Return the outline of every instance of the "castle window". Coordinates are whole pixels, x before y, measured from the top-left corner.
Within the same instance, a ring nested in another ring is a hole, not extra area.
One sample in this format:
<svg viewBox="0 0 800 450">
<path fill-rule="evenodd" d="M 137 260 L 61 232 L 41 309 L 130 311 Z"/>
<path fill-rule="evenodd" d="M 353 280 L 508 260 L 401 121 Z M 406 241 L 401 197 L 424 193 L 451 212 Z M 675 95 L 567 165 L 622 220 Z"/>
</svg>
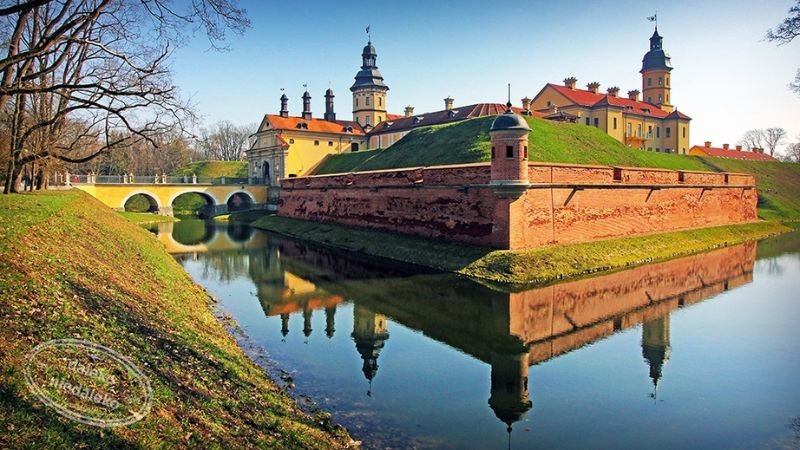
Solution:
<svg viewBox="0 0 800 450">
<path fill-rule="evenodd" d="M 491 159 L 494 160 L 495 158 L 495 148 L 493 145 L 491 148 Z"/>
<path fill-rule="evenodd" d="M 369 116 L 366 116 L 365 119 L 365 125 L 371 125 L 371 121 Z"/>
<path fill-rule="evenodd" d="M 660 94 L 658 96 L 658 102 L 659 104 L 663 103 L 663 96 L 664 95 Z"/>
<path fill-rule="evenodd" d="M 365 105 L 368 106 L 370 105 L 370 97 L 366 97 L 365 101 Z"/>
<path fill-rule="evenodd" d="M 379 106 L 382 106 L 382 97 L 378 97 L 379 102 Z"/>
<path fill-rule="evenodd" d="M 382 120 L 382 116 L 378 116 L 378 122 L 379 124 Z"/>
<path fill-rule="evenodd" d="M 528 145 L 524 146 L 524 159 L 528 160 L 528 146 L 526 146 Z"/>
<path fill-rule="evenodd" d="M 509 145 L 507 146 L 506 147 L 506 158 L 513 158 L 513 146 Z"/>
<path fill-rule="evenodd" d="M 590 119 L 591 118 L 587 117 L 586 116 L 585 123 L 587 126 L 590 125 Z"/>
<path fill-rule="evenodd" d="M 547 101 L 547 105 L 548 107 L 552 106 L 552 102 L 551 101 Z"/>
<path fill-rule="evenodd" d="M 331 147 L 333 146 L 333 142 L 332 141 L 328 141 L 328 146 Z"/>
<path fill-rule="evenodd" d="M 294 139 L 292 137 L 290 140 L 289 138 L 289 143 L 292 144 L 294 143 Z"/>
<path fill-rule="evenodd" d="M 352 143 L 351 146 L 351 151 L 355 152 L 359 150 L 359 144 L 357 143 Z"/>
<path fill-rule="evenodd" d="M 595 127 L 599 127 L 599 118 L 594 118 L 594 125 Z"/>
<path fill-rule="evenodd" d="M 358 98 L 355 98 L 355 106 L 358 107 L 359 105 L 359 103 Z"/>
<path fill-rule="evenodd" d="M 647 101 L 648 103 L 652 103 L 652 97 L 648 96 Z"/>
<path fill-rule="evenodd" d="M 666 86 L 669 86 L 669 77 L 666 77 L 665 80 Z"/>
<path fill-rule="evenodd" d="M 667 102 L 668 103 L 670 102 L 670 98 L 668 93 L 666 96 Z"/>
<path fill-rule="evenodd" d="M 658 84 L 659 86 L 663 85 L 663 77 L 658 77 Z"/>
<path fill-rule="evenodd" d="M 648 78 L 647 83 L 648 86 L 652 86 L 652 78 Z"/>
<path fill-rule="evenodd" d="M 656 137 L 659 138 L 660 138 L 660 127 L 656 127 Z"/>
<path fill-rule="evenodd" d="M 638 137 L 642 137 L 642 124 L 638 124 L 637 127 L 637 135 Z"/>
<path fill-rule="evenodd" d="M 627 123 L 627 136 L 631 136 L 632 134 L 632 125 L 631 123 Z"/>
<path fill-rule="evenodd" d="M 315 140 L 314 143 L 315 146 L 319 146 L 319 140 Z"/>
<path fill-rule="evenodd" d="M 616 130 L 617 128 L 617 119 L 615 116 L 613 119 L 613 129 Z"/>
<path fill-rule="evenodd" d="M 671 137 L 671 129 L 670 127 L 666 127 L 665 132 L 667 138 Z"/>
<path fill-rule="evenodd" d="M 653 136 L 652 130 L 652 126 L 648 126 L 648 129 L 647 138 L 652 138 Z"/>
<path fill-rule="evenodd" d="M 682 127 L 682 137 L 685 138 L 686 138 L 686 127 Z"/>
</svg>

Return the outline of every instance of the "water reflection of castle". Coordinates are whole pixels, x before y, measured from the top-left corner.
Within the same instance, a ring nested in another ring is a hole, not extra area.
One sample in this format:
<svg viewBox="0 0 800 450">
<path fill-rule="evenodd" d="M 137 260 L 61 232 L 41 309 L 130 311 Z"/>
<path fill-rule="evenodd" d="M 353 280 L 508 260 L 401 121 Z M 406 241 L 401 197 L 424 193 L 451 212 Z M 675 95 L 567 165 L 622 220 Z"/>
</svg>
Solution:
<svg viewBox="0 0 800 450">
<path fill-rule="evenodd" d="M 654 386 L 658 385 L 670 355 L 670 312 L 715 296 L 720 293 L 751 281 L 757 244 L 750 243 L 616 273 L 514 293 L 503 293 L 483 287 L 462 278 L 444 275 L 405 275 L 401 270 L 389 274 L 370 263 L 328 254 L 291 241 L 271 242 L 266 251 L 256 255 L 265 261 L 250 263 L 251 276 L 256 283 L 262 308 L 267 315 L 281 315 L 284 335 L 288 334 L 288 316 L 293 313 L 303 313 L 306 338 L 312 333 L 311 316 L 315 309 L 324 309 L 326 316 L 325 334 L 330 338 L 335 332 L 335 307 L 346 298 L 354 301 L 354 324 L 351 336 L 363 361 L 362 371 L 370 384 L 377 374 L 380 352 L 388 338 L 387 317 L 437 340 L 467 353 L 491 366 L 491 389 L 489 404 L 497 417 L 510 427 L 532 408 L 528 387 L 528 368 L 606 337 L 618 331 L 642 325 L 641 350 Z"/>
</svg>

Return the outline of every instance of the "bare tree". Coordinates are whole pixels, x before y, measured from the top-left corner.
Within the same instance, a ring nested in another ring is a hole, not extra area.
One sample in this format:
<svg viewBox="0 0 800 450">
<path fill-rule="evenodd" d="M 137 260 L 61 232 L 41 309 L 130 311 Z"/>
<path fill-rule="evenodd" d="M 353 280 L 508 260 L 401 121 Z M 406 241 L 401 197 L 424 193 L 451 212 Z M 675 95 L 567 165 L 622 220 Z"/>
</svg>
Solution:
<svg viewBox="0 0 800 450">
<path fill-rule="evenodd" d="M 762 129 L 752 129 L 748 130 L 738 142 L 738 144 L 743 146 L 746 149 L 761 148 L 765 147 L 766 140 L 765 131 Z"/>
<path fill-rule="evenodd" d="M 800 135 L 798 141 L 787 145 L 785 153 L 786 160 L 791 162 L 800 163 Z"/>
<path fill-rule="evenodd" d="M 767 40 L 775 42 L 779 45 L 787 44 L 800 35 L 800 0 L 796 0 L 796 4 L 789 9 L 787 17 L 774 29 L 768 29 L 766 36 Z M 789 84 L 790 89 L 800 94 L 800 70 L 798 70 L 794 82 Z"/>
<path fill-rule="evenodd" d="M 8 157 L 4 193 L 15 191 L 19 177 L 26 165 L 52 159 L 73 163 L 85 162 L 116 148 L 144 143 L 157 146 L 158 136 L 192 125 L 194 116 L 189 105 L 181 100 L 173 83 L 168 63 L 174 49 L 187 38 L 186 30 L 201 28 L 215 47 L 224 38 L 226 30 L 242 31 L 248 24 L 243 11 L 234 4 L 235 0 L 191 0 L 183 11 L 169 0 L 33 0 L 18 2 L 0 0 L 0 36 L 6 47 L 0 48 L 0 103 L 8 136 L 6 150 Z"/>
<path fill-rule="evenodd" d="M 785 129 L 778 127 L 767 128 L 764 132 L 764 141 L 767 149 L 768 149 L 771 156 L 774 156 L 777 147 L 785 142 L 787 135 L 787 133 Z"/>
<path fill-rule="evenodd" d="M 220 121 L 212 125 L 211 129 L 202 129 L 199 137 L 197 140 L 197 146 L 204 158 L 208 160 L 241 160 L 244 156 L 244 152 L 248 149 L 249 138 L 256 130 L 257 126 L 253 124 L 242 126 L 238 126 L 228 121 Z"/>
</svg>

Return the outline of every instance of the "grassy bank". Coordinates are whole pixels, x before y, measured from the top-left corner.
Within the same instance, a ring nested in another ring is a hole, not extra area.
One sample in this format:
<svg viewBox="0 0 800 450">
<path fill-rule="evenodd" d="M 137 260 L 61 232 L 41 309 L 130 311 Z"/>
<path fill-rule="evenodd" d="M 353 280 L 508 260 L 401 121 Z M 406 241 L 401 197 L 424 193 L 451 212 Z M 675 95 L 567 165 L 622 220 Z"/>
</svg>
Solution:
<svg viewBox="0 0 800 450">
<path fill-rule="evenodd" d="M 387 149 L 340 154 L 329 157 L 314 173 L 319 174 L 407 167 L 479 162 L 490 160 L 490 141 L 488 131 L 495 117 L 483 117 L 443 125 L 419 128 L 412 131 L 402 139 Z M 532 131 L 529 138 L 530 157 L 532 161 L 612 165 L 692 170 L 710 170 L 699 158 L 679 155 L 633 150 L 598 129 L 589 126 L 549 121 L 537 118 L 526 117 Z"/>
<path fill-rule="evenodd" d="M 662 260 L 765 237 L 789 231 L 787 227 L 775 222 L 767 222 L 702 229 L 550 247 L 527 251 L 496 251 L 486 248 L 456 243 L 431 240 L 379 231 L 359 229 L 272 216 L 265 216 L 252 222 L 253 226 L 332 247 L 458 273 L 494 283 L 518 285 L 544 284 L 556 280 Z"/>
<path fill-rule="evenodd" d="M 114 213 L 93 198 L 79 191 L 0 196 L 0 360 L 0 448 L 341 448 L 351 442 L 344 432 L 331 425 L 326 416 L 308 417 L 245 355 L 213 314 L 206 292 L 196 285 L 151 234 Z M 25 356 L 35 345 L 55 338 L 81 338 L 105 345 L 128 357 L 149 379 L 153 388 L 152 412 L 133 425 L 104 429 L 81 425 L 62 417 L 33 397 L 24 382 L 22 372 Z"/>
<path fill-rule="evenodd" d="M 130 222 L 137 224 L 149 224 L 171 222 L 176 222 L 180 219 L 174 217 L 166 216 L 151 213 L 133 212 L 121 211 L 117 213 Z"/>
<path fill-rule="evenodd" d="M 191 176 L 194 174 L 200 177 L 227 177 L 242 178 L 248 176 L 248 170 L 247 161 L 221 161 L 214 160 L 210 161 L 201 161 L 190 163 L 172 172 L 169 176 Z"/>
</svg>

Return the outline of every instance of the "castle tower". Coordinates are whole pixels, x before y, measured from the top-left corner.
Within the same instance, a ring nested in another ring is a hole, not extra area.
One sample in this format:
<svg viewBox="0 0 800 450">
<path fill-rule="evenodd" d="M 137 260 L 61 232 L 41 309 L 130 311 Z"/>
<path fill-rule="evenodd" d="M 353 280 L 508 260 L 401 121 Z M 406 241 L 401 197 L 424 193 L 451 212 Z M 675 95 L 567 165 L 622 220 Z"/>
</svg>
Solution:
<svg viewBox="0 0 800 450">
<path fill-rule="evenodd" d="M 532 403 L 529 398 L 528 383 L 528 350 L 521 348 L 519 352 L 491 352 L 491 394 L 488 402 L 497 418 L 507 425 L 507 431 L 511 433 L 512 425 L 521 420 L 532 407 Z"/>
<path fill-rule="evenodd" d="M 503 192 L 521 195 L 528 185 L 528 138 L 531 130 L 524 118 L 512 112 L 510 100 L 507 104 L 507 111 L 494 120 L 490 129 L 491 149 L 491 184 L 497 193 Z"/>
<path fill-rule="evenodd" d="M 330 339 L 332 338 L 335 332 L 335 323 L 336 305 L 325 309 L 326 325 L 325 332 L 327 337 Z"/>
<path fill-rule="evenodd" d="M 334 95 L 332 89 L 326 89 L 325 98 L 325 107 L 324 120 L 329 121 L 335 121 L 334 102 Z"/>
<path fill-rule="evenodd" d="M 642 75 L 643 97 L 643 101 L 659 106 L 663 111 L 672 112 L 674 108 L 672 105 L 670 96 L 671 82 L 671 74 L 672 69 L 670 57 L 663 49 L 662 45 L 663 38 L 658 34 L 657 27 L 650 39 L 650 49 L 645 55 L 642 62 L 642 68 L 640 72 Z"/>
<path fill-rule="evenodd" d="M 669 329 L 670 327 L 669 314 L 665 314 L 657 318 L 644 320 L 642 330 L 642 354 L 649 366 L 649 373 L 655 389 L 662 376 L 662 369 L 664 365 L 668 360 L 671 352 Z"/>
<path fill-rule="evenodd" d="M 362 371 L 370 385 L 367 395 L 371 395 L 371 386 L 372 381 L 377 374 L 378 366 L 377 362 L 380 352 L 389 336 L 387 329 L 386 317 L 356 303 L 354 306 L 354 321 L 352 337 L 356 345 L 357 350 L 361 356 L 363 361 Z"/>
<path fill-rule="evenodd" d="M 280 114 L 281 117 L 288 117 L 288 97 L 284 94 L 282 94 L 280 98 L 281 105 Z"/>
<path fill-rule="evenodd" d="M 355 77 L 355 81 L 350 89 L 353 94 L 353 120 L 366 128 L 370 128 L 385 120 L 387 116 L 386 98 L 389 87 L 385 84 L 376 64 L 377 53 L 370 40 L 362 51 L 362 64 L 361 69 Z"/>
<path fill-rule="evenodd" d="M 311 107 L 311 96 L 309 92 L 305 91 L 302 97 L 303 107 L 302 116 L 304 120 L 311 120 L 312 116 Z"/>
</svg>

